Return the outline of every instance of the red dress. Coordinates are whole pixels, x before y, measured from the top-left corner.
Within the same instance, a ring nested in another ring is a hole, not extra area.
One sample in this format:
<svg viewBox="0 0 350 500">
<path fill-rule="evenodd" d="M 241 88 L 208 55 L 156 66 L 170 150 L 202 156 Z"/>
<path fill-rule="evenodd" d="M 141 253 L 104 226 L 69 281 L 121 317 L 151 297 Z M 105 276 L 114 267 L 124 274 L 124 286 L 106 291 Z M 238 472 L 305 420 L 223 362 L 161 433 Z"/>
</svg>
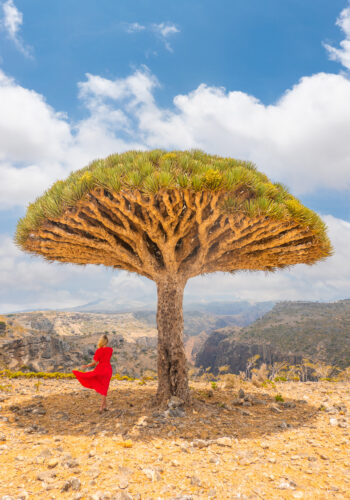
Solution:
<svg viewBox="0 0 350 500">
<path fill-rule="evenodd" d="M 112 375 L 112 367 L 110 363 L 110 360 L 114 350 L 110 347 L 102 347 L 97 349 L 94 355 L 94 360 L 99 362 L 93 371 L 87 372 L 83 372 L 75 370 L 72 371 L 78 380 L 84 387 L 93 389 L 104 396 L 106 396 L 108 391 L 109 386 Z"/>
</svg>

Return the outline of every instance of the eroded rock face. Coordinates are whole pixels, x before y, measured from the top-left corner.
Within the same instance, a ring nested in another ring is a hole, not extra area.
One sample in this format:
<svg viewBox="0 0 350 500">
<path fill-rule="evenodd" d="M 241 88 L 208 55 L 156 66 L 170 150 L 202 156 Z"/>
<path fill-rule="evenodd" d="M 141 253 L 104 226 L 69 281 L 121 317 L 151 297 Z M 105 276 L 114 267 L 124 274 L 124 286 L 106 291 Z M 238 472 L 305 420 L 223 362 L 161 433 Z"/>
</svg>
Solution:
<svg viewBox="0 0 350 500">
<path fill-rule="evenodd" d="M 295 365 L 301 362 L 303 356 L 295 354 L 278 352 L 273 346 L 268 344 L 246 343 L 230 339 L 226 333 L 215 332 L 206 340 L 196 357 L 196 366 L 206 368 L 211 367 L 211 372 L 217 374 L 220 366 L 229 365 L 231 373 L 237 374 L 241 371 L 245 371 L 248 359 L 256 355 L 260 355 L 257 366 L 260 366 L 263 362 L 271 366 L 274 362 L 285 361 L 291 364 Z"/>
<path fill-rule="evenodd" d="M 63 335 L 58 333 L 54 323 L 42 313 L 19 314 L 20 323 L 17 319 L 17 315 L 5 316 L 3 323 L 3 333 L 0 337 L 0 368 L 7 368 L 14 371 L 48 371 L 69 372 L 73 369 L 91 361 L 95 352 L 98 340 L 102 332 L 95 332 L 92 336 L 88 330 L 86 335 L 77 335 L 73 330 L 71 335 Z M 123 374 L 137 377 L 142 376 L 145 370 L 156 371 L 157 337 L 135 336 L 130 341 L 121 334 L 108 332 L 111 347 L 115 350 L 112 360 L 113 371 Z"/>
<path fill-rule="evenodd" d="M 43 331 L 49 333 L 53 333 L 55 332 L 54 328 L 54 324 L 47 318 L 44 316 L 37 315 L 33 317 L 33 318 L 30 322 L 30 324 L 31 328 L 36 330 Z"/>
<path fill-rule="evenodd" d="M 4 321 L 0 321 L 0 337 L 5 335 L 6 331 L 6 323 Z"/>
<path fill-rule="evenodd" d="M 64 368 L 68 368 L 77 363 L 81 364 L 81 360 L 78 362 L 79 354 L 71 350 L 71 346 L 56 335 L 28 335 L 21 338 L 9 339 L 2 342 L 0 357 L 2 364 L 13 370 L 17 370 L 25 368 L 35 371 L 55 371 Z"/>
</svg>

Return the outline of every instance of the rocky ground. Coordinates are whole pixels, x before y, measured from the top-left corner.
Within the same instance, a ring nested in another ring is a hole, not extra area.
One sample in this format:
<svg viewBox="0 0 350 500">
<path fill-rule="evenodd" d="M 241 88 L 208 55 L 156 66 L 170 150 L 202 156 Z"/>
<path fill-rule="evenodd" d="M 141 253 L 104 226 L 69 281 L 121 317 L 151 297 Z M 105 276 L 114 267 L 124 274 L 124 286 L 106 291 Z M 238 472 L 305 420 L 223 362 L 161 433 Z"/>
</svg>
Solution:
<svg viewBox="0 0 350 500">
<path fill-rule="evenodd" d="M 241 389 L 211 389 L 203 383 L 192 383 L 193 403 L 189 408 L 182 409 L 181 401 L 173 400 L 166 409 L 158 409 L 152 405 L 156 387 L 154 381 L 141 386 L 136 382 L 112 381 L 109 396 L 110 410 L 100 415 L 98 411 L 99 395 L 80 387 L 76 381 L 5 379 L 0 380 L 0 499 L 114 499 L 183 499 L 307 499 L 350 498 L 350 437 L 347 412 L 350 408 L 350 385 L 344 382 L 282 383 L 271 389 L 256 388 L 247 383 L 242 384 Z M 275 394 L 282 394 L 284 401 L 276 401 Z"/>
</svg>

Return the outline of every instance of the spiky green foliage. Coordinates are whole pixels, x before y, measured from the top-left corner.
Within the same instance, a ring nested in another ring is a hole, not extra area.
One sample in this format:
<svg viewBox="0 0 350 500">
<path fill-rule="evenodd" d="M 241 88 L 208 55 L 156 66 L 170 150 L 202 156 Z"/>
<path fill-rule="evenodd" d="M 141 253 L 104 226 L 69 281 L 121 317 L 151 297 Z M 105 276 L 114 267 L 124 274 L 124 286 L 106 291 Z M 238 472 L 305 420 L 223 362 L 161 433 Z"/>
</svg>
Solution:
<svg viewBox="0 0 350 500">
<path fill-rule="evenodd" d="M 265 215 L 272 219 L 297 221 L 300 225 L 309 228 L 328 250 L 324 254 L 331 254 L 331 247 L 327 238 L 325 224 L 315 213 L 304 206 L 288 192 L 284 185 L 277 183 L 271 183 L 265 174 L 258 172 L 252 163 L 234 159 L 209 155 L 199 150 L 166 152 L 160 149 L 146 152 L 134 151 L 112 155 L 103 160 L 96 160 L 85 168 L 75 171 L 64 181 L 58 181 L 38 199 L 28 207 L 26 216 L 19 221 L 15 238 L 16 243 L 22 248 L 31 231 L 38 229 L 45 219 L 58 217 L 95 187 L 99 186 L 115 192 L 133 189 L 153 193 L 173 188 L 194 190 L 221 191 L 227 194 L 222 210 L 227 213 L 238 212 L 251 216 Z"/>
</svg>

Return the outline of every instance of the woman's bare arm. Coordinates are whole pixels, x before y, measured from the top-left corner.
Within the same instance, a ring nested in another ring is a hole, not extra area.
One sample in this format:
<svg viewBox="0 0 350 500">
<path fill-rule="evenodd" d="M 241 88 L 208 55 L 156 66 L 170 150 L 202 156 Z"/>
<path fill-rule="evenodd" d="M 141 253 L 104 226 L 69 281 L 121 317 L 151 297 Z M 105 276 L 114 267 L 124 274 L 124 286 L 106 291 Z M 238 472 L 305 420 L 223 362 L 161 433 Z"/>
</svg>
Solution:
<svg viewBox="0 0 350 500">
<path fill-rule="evenodd" d="M 94 366 L 96 366 L 98 363 L 98 361 L 93 360 L 90 364 L 82 365 L 82 368 L 88 368 Z"/>
</svg>

